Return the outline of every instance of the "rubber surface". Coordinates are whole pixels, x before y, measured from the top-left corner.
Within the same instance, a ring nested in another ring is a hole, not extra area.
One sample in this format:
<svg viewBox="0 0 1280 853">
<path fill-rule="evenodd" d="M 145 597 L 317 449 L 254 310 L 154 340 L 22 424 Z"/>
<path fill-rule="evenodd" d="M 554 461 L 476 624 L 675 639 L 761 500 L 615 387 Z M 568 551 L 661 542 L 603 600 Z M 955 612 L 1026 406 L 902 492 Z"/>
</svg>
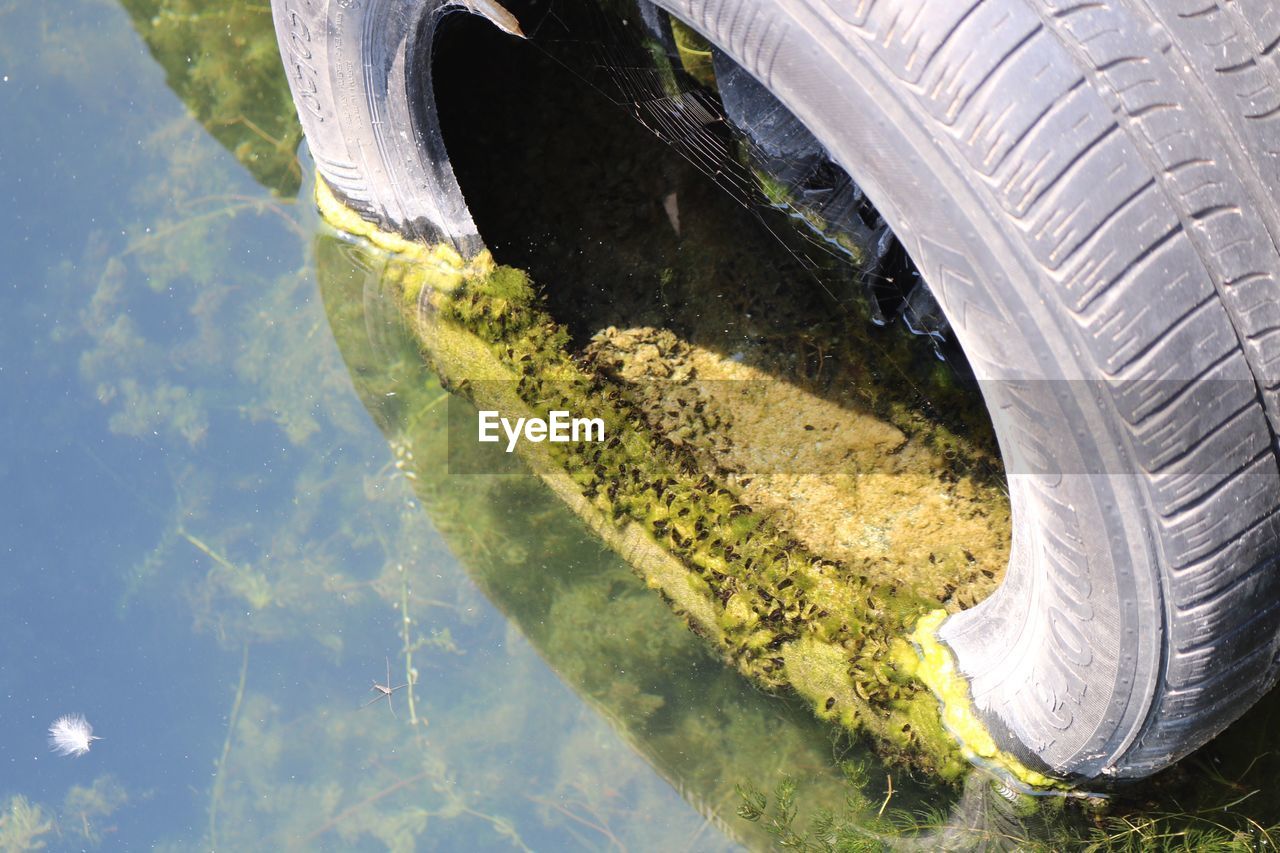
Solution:
<svg viewBox="0 0 1280 853">
<path fill-rule="evenodd" d="M 660 0 L 663 6 L 721 47 L 799 117 L 875 203 L 924 275 L 982 383 L 1009 472 L 1015 541 L 1006 582 L 991 599 L 946 621 L 940 633 L 971 680 L 974 701 L 1006 749 L 1064 775 L 1138 777 L 1161 769 L 1201 745 L 1236 718 L 1276 682 L 1280 620 L 1280 479 L 1274 434 L 1280 423 L 1280 208 L 1280 13 L 1266 0 L 1093 0 Z M 317 167 L 340 197 L 382 225 L 474 253 L 480 244 L 440 142 L 430 91 L 430 43 L 446 5 L 438 0 L 272 0 L 283 54 Z"/>
<path fill-rule="evenodd" d="M 1280 144 L 1280 72 L 1276 65 L 1280 18 L 1266 3 L 1164 3 L 1158 13 L 1142 3 L 991 0 L 985 2 L 665 0 L 662 4 L 733 55 L 804 121 L 875 202 L 926 277 L 980 377 L 1010 471 L 1015 546 L 1006 582 L 993 598 L 947 621 L 940 632 L 972 682 L 974 701 L 1010 749 L 1067 775 L 1134 777 L 1151 774 L 1198 747 L 1241 714 L 1276 681 L 1280 479 L 1275 452 L 1280 346 L 1276 191 Z"/>
<path fill-rule="evenodd" d="M 467 258 L 483 247 L 454 176 L 440 134 L 431 82 L 430 47 L 442 17 L 463 8 L 447 0 L 273 0 L 271 5 L 280 49 L 305 135 L 317 168 L 338 198 L 385 229 L 433 243 L 446 241 Z"/>
</svg>

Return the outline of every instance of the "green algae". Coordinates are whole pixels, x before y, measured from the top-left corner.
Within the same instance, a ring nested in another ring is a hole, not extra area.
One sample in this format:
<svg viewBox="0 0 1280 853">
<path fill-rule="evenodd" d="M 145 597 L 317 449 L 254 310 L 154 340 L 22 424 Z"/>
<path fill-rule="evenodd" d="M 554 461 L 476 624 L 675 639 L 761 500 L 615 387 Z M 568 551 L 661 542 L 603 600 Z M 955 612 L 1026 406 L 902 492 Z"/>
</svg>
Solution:
<svg viewBox="0 0 1280 853">
<path fill-rule="evenodd" d="M 936 631 L 948 614 L 943 610 L 936 610 L 920 618 L 910 638 L 920 650 L 920 659 L 913 673 L 929 687 L 942 704 L 942 717 L 945 728 L 956 738 L 966 759 L 990 764 L 1010 773 L 1020 782 L 1032 789 L 1067 789 L 1066 785 L 1058 780 L 1026 767 L 1018 759 L 999 748 L 990 733 L 973 708 L 967 681 L 959 672 L 951 652 L 936 638 Z"/>
<path fill-rule="evenodd" d="M 423 287 L 409 259 L 385 278 L 422 344 L 425 357 L 442 381 L 480 408 L 495 409 L 507 418 L 542 416 L 557 408 L 604 419 L 608 441 L 598 445 L 522 444 L 523 459 L 553 492 L 661 593 L 724 658 L 758 685 L 774 690 L 789 687 L 805 699 L 819 716 L 876 736 L 886 752 L 922 764 L 944 778 L 957 778 L 965 768 L 950 737 L 936 723 L 936 699 L 905 671 L 898 643 L 932 604 L 903 587 L 881 585 L 803 547 L 765 515 L 742 503 L 740 493 L 698 469 L 689 452 L 652 428 L 619 390 L 588 370 L 570 353 L 569 334 L 547 314 L 529 278 L 519 270 L 500 266 L 447 282 L 444 288 Z M 414 307 L 408 292 L 418 293 Z"/>
<path fill-rule="evenodd" d="M 552 667 L 687 799 L 732 837 L 758 848 L 767 844 L 767 834 L 731 820 L 735 782 L 772 785 L 776 768 L 799 774 L 803 796 L 834 808 L 839 805 L 838 773 L 830 757 L 861 748 L 832 739 L 832 733 L 800 705 L 763 696 L 731 669 L 716 664 L 706 643 L 694 635 L 638 578 L 629 563 L 599 549 L 599 535 L 562 501 L 549 499 L 546 482 L 523 469 L 489 477 L 457 473 L 486 460 L 485 446 L 458 440 L 460 433 L 448 427 L 458 413 L 471 436 L 476 411 L 457 395 L 442 403 L 441 378 L 428 369 L 410 332 L 387 334 L 375 331 L 405 325 L 401 296 L 390 286 L 369 297 L 367 288 L 400 278 L 399 264 L 366 247 L 325 238 L 318 249 L 325 306 L 357 391 L 392 445 L 422 506 L 473 580 Z M 565 804 L 586 803 L 606 817 L 618 804 L 562 783 L 552 787 Z M 694 576 L 673 562 L 675 584 Z M 481 741 L 507 737 L 476 728 Z M 921 791 L 908 784 L 908 796 L 918 797 Z M 458 723 L 434 720 L 431 728 Z"/>
</svg>

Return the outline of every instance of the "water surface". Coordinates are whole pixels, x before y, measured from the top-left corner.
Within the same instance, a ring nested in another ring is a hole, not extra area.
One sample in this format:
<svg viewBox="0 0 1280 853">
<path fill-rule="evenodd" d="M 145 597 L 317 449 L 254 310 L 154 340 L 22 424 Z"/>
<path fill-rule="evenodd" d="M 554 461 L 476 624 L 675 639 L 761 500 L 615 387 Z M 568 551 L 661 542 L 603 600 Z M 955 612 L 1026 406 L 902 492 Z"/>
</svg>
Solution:
<svg viewBox="0 0 1280 853">
<path fill-rule="evenodd" d="M 309 163 L 292 159 L 295 137 L 279 87 L 257 87 L 276 59 L 266 6 L 70 2 L 0 5 L 0 193 L 7 215 L 0 237 L 0 465 L 4 486 L 0 690 L 0 847 L 215 849 L 723 849 L 765 845 L 777 798 L 754 823 L 736 816 L 743 794 L 796 780 L 801 828 L 823 807 L 851 809 L 877 845 L 898 808 L 913 816 L 928 804 L 962 848 L 972 826 L 1057 844 L 1064 824 L 1088 834 L 1087 821 L 1014 815 L 983 776 L 956 791 L 883 764 L 788 701 L 760 694 L 708 653 L 643 585 L 526 475 L 451 477 L 446 466 L 447 418 L 467 415 L 445 398 L 378 290 L 381 259 L 323 229 L 308 202 Z M 1228 737 L 1130 798 L 1129 820 L 1185 808 L 1245 833 L 1276 818 L 1271 798 L 1251 795 L 1275 768 L 1271 704 L 1265 703 Z M 83 758 L 58 758 L 45 745 L 47 726 L 64 713 L 85 713 L 102 739 Z M 414 680 L 387 704 L 369 686 Z"/>
</svg>

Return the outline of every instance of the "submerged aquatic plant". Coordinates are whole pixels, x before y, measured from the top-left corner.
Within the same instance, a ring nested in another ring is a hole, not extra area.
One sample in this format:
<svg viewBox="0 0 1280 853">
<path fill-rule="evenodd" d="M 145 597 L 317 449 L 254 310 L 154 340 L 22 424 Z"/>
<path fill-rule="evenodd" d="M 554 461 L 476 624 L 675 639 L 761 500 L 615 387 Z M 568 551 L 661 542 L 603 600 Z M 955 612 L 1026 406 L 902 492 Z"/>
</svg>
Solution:
<svg viewBox="0 0 1280 853">
<path fill-rule="evenodd" d="M 130 797 L 120 781 L 111 773 L 96 777 L 90 785 L 73 785 L 68 791 L 58 811 L 58 824 L 60 833 L 67 837 L 77 837 L 91 845 L 99 844 L 115 828 L 103 823 L 129 802 Z"/>
<path fill-rule="evenodd" d="M 295 152 L 302 135 L 280 60 L 269 4 L 227 0 L 121 0 L 136 29 L 165 73 L 167 84 L 215 139 L 222 143 L 258 181 L 274 193 L 288 197 L 296 194 L 302 174 Z"/>
<path fill-rule="evenodd" d="M 885 808 L 889 800 L 878 805 L 867 793 L 871 786 L 864 767 L 846 764 L 845 801 L 839 809 L 807 803 L 797 794 L 794 779 L 784 777 L 770 794 L 750 786 L 739 786 L 738 818 L 764 828 L 777 847 L 807 853 L 872 850 L 1016 850 L 1043 851 L 1074 850 L 1096 853 L 1123 851 L 1211 851 L 1238 853 L 1277 849 L 1280 824 L 1266 825 L 1233 809 L 1243 798 L 1204 808 L 1185 810 L 1121 799 L 1114 802 L 1026 796 L 1008 790 L 1001 782 L 976 771 L 966 779 L 961 800 L 951 807 Z"/>
<path fill-rule="evenodd" d="M 58 839 L 57 849 L 62 849 L 72 844 L 98 846 L 113 829 L 101 823 L 118 811 L 130 798 L 114 776 L 108 774 L 95 778 L 90 785 L 75 784 L 67 791 L 60 808 L 52 810 L 19 794 L 11 795 L 0 814 L 0 853 L 23 853 L 46 848 L 46 835 Z"/>
<path fill-rule="evenodd" d="M 40 838 L 54 831 L 54 821 L 48 817 L 40 806 L 32 803 L 24 796 L 16 794 L 10 797 L 6 809 L 0 813 L 0 850 L 6 853 L 35 850 L 45 847 L 45 842 Z"/>
</svg>

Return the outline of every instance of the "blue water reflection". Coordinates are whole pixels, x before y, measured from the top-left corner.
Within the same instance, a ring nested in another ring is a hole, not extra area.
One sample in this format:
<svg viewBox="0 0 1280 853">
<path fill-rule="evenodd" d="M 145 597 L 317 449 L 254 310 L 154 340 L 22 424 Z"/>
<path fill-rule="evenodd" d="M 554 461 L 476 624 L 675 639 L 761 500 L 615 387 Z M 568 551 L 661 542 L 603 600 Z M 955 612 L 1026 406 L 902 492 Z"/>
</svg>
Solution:
<svg viewBox="0 0 1280 853">
<path fill-rule="evenodd" d="M 300 847 L 478 849 L 732 846 L 622 736 L 566 686 L 476 589 L 442 542 L 352 387 L 313 280 L 311 206 L 272 197 L 189 115 L 118 5 L 83 0 L 61 4 L 8 4 L 0 10 L 0 196 L 4 201 L 0 376 L 5 500 L 1 686 L 0 793 L 10 832 L 23 814 L 51 847 L 230 849 Z M 401 564 L 411 573 L 413 634 L 431 641 L 416 653 L 418 714 L 430 723 L 411 733 L 402 690 L 393 717 L 380 704 L 359 711 L 388 656 L 401 667 L 401 613 L 387 588 Z M 103 739 L 81 758 L 56 758 L 45 745 L 46 727 L 60 714 L 83 712 Z"/>
</svg>

